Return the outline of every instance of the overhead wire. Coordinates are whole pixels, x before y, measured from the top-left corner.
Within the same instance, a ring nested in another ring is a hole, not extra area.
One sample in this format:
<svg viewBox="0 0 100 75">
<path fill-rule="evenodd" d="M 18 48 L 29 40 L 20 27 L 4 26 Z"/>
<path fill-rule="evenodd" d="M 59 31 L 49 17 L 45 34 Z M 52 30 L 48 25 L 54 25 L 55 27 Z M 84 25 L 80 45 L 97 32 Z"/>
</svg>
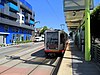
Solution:
<svg viewBox="0 0 100 75">
<path fill-rule="evenodd" d="M 46 0 L 46 1 L 54 14 L 56 18 L 60 20 L 56 13 L 54 9 L 50 3 L 49 0 Z"/>
<path fill-rule="evenodd" d="M 52 6 L 49 1 L 50 0 L 46 0 L 46 1 L 54 14 L 58 21 L 59 20 L 60 22 L 60 19 L 57 15 L 57 14 Z M 62 30 L 62 27 L 60 23 L 61 28 Z M 64 30 L 64 25 L 63 28 Z"/>
</svg>

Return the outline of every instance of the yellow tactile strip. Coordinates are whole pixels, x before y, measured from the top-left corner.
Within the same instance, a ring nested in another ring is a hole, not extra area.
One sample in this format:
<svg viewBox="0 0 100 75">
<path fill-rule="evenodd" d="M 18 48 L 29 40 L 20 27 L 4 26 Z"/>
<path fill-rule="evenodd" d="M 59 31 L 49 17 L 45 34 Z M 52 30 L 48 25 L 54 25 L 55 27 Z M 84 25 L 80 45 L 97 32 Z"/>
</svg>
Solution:
<svg viewBox="0 0 100 75">
<path fill-rule="evenodd" d="M 57 75 L 72 75 L 72 60 L 71 51 L 69 43 L 67 47 L 64 55 L 59 69 Z"/>
</svg>

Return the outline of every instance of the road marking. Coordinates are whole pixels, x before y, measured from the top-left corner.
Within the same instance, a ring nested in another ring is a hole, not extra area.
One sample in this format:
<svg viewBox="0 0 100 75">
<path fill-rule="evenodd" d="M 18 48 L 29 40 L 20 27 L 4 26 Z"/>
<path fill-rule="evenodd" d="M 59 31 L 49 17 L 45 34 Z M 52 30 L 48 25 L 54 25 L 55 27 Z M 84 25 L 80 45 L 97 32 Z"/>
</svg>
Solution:
<svg viewBox="0 0 100 75">
<path fill-rule="evenodd" d="M 7 56 L 11 55 L 9 56 L 11 56 L 19 53 L 30 48 L 31 47 L 26 47 L 28 48 L 24 48 L 14 52 L 12 52 L 8 55 Z M 0 59 L 4 58 L 5 57 L 0 57 Z"/>
<path fill-rule="evenodd" d="M 35 52 L 39 51 L 40 49 L 43 49 L 44 47 L 43 45 L 39 47 L 36 48 L 34 48 L 34 52 L 33 49 L 31 49 L 23 54 L 21 55 L 21 53 L 20 54 L 17 54 L 15 56 L 19 56 L 20 55 L 23 59 L 27 57 L 25 55 L 32 53 L 32 50 L 34 54 Z M 0 65 L 2 65 L 3 63 L 9 62 L 10 60 L 8 60 L 4 58 L 1 59 L 0 61 L 1 61 L 0 63 L 1 63 Z M 23 58 L 23 56 L 25 57 Z M 3 60 L 3 61 L 2 61 Z"/>
</svg>

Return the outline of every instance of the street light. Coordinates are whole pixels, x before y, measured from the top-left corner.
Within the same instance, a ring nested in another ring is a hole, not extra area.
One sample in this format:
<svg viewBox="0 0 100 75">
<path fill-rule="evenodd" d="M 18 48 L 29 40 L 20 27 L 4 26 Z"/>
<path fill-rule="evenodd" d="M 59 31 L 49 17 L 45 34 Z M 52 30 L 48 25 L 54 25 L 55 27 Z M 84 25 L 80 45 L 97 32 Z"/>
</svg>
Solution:
<svg viewBox="0 0 100 75">
<path fill-rule="evenodd" d="M 60 24 L 61 28 L 61 30 L 65 30 L 64 29 L 65 24 Z"/>
<path fill-rule="evenodd" d="M 34 21 L 34 27 L 36 23 L 40 23 L 40 21 L 36 21 L 35 23 Z"/>
<path fill-rule="evenodd" d="M 33 26 L 35 31 L 35 27 L 34 27 L 36 23 L 40 23 L 40 21 L 38 21 L 34 22 L 34 25 Z"/>
<path fill-rule="evenodd" d="M 40 21 L 36 21 L 35 23 L 34 21 L 34 27 L 36 23 L 39 23 L 40 25 Z M 35 27 L 34 28 L 34 29 L 37 36 L 37 32 L 36 31 L 37 31 Z"/>
<path fill-rule="evenodd" d="M 33 24 L 40 23 L 40 21 L 39 21 L 37 21 Z"/>
</svg>

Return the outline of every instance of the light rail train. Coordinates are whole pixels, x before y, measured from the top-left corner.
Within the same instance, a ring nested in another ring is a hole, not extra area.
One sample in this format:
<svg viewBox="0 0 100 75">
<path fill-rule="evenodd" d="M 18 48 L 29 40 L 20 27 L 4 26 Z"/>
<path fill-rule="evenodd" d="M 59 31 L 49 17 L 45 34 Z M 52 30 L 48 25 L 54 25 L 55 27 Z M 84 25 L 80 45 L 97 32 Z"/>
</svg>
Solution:
<svg viewBox="0 0 100 75">
<path fill-rule="evenodd" d="M 45 51 L 44 49 L 46 56 L 53 56 L 57 55 L 58 56 L 62 56 L 64 54 L 66 46 L 66 41 L 68 40 L 68 36 L 67 33 L 61 30 L 49 30 L 45 31 L 45 38 L 44 42 L 45 46 Z"/>
</svg>

